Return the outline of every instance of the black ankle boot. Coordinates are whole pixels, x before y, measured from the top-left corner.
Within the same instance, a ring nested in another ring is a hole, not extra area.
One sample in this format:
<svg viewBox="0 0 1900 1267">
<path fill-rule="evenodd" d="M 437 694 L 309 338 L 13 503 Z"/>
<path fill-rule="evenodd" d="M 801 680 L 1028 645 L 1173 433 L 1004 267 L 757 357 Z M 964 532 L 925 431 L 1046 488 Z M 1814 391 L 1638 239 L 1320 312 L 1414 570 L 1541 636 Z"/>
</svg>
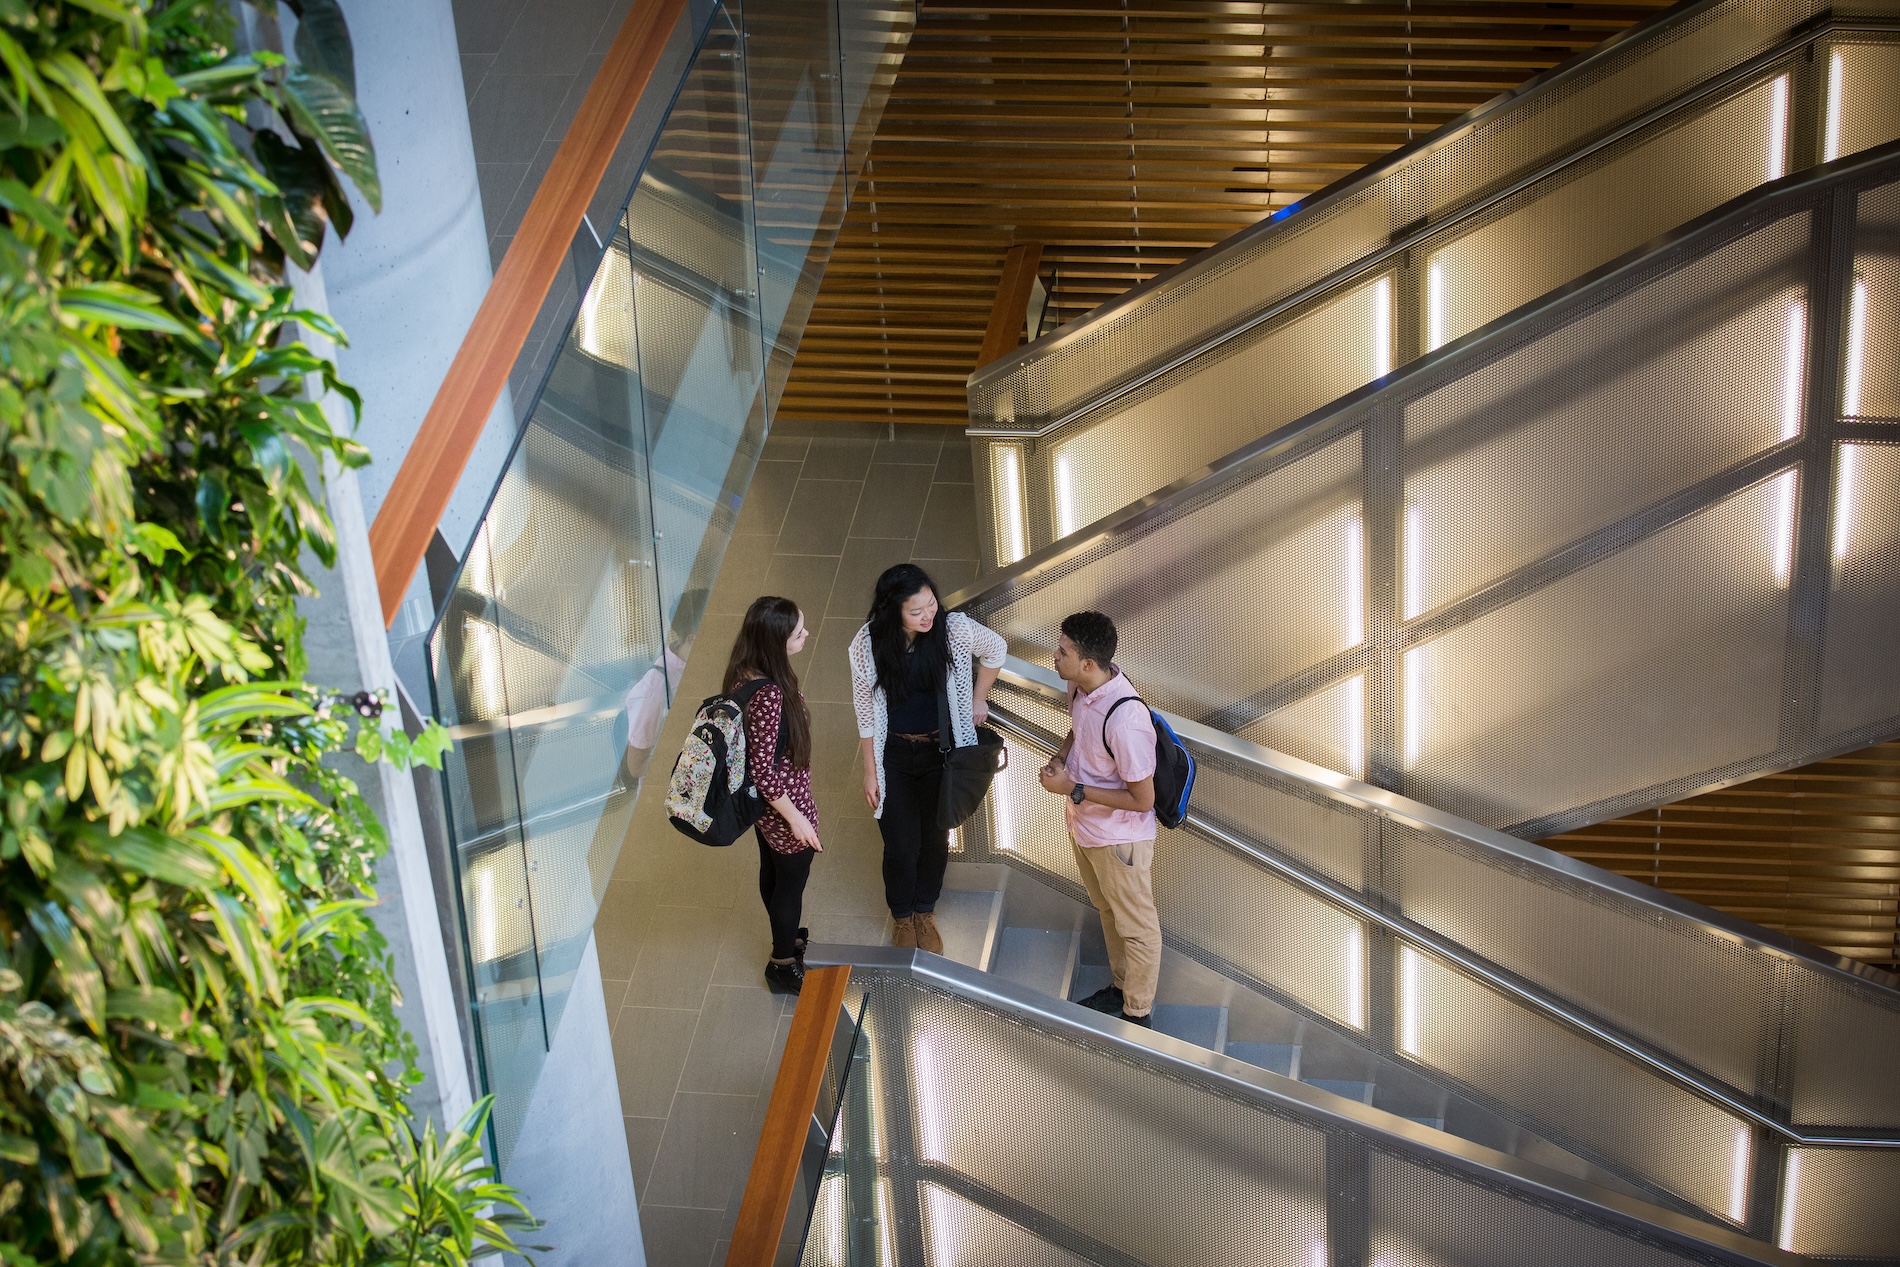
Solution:
<svg viewBox="0 0 1900 1267">
<path fill-rule="evenodd" d="M 800 994 L 805 971 L 802 964 L 796 960 L 787 964 L 774 963 L 769 961 L 764 970 L 765 979 L 769 989 L 775 993 Z"/>
</svg>

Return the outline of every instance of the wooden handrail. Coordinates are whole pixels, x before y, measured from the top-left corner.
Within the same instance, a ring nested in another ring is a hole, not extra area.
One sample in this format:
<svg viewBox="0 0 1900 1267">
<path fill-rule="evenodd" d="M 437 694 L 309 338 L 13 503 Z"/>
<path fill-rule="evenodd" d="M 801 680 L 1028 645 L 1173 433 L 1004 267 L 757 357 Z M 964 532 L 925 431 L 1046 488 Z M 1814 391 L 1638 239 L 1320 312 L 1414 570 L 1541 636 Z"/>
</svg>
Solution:
<svg viewBox="0 0 1900 1267">
<path fill-rule="evenodd" d="M 524 217 L 368 533 L 386 626 L 391 624 L 538 313 L 568 255 L 575 233 L 685 8 L 686 0 L 635 0 Z"/>
<path fill-rule="evenodd" d="M 725 1262 L 726 1267 L 770 1267 L 775 1261 L 790 1201 L 797 1184 L 801 1161 L 850 976 L 849 966 L 808 969 L 806 973 Z"/>
<path fill-rule="evenodd" d="M 978 369 L 1014 350 L 1023 339 L 1027 307 L 1040 261 L 1043 245 L 1037 241 L 1010 246 L 1006 255 L 995 298 L 978 359 Z"/>
</svg>

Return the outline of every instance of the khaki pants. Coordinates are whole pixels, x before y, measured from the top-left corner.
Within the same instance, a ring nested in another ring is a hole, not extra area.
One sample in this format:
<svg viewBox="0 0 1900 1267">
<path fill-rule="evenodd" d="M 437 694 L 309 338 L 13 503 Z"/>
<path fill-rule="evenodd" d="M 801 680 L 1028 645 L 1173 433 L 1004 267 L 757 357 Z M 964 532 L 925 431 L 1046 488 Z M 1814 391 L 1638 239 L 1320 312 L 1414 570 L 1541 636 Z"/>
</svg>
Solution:
<svg viewBox="0 0 1900 1267">
<path fill-rule="evenodd" d="M 1124 992 L 1124 1011 L 1133 1017 L 1150 1014 L 1157 986 L 1163 943 L 1151 887 L 1154 839 L 1108 846 L 1082 848 L 1071 836 L 1072 849 L 1088 895 L 1100 915 L 1115 985 Z"/>
</svg>

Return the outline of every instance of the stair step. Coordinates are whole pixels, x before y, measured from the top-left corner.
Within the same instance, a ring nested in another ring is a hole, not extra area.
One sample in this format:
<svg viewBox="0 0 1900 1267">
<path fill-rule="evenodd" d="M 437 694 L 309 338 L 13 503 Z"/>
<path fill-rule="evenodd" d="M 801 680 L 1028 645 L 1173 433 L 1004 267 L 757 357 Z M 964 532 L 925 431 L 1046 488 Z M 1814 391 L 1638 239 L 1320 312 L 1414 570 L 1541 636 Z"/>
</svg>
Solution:
<svg viewBox="0 0 1900 1267">
<path fill-rule="evenodd" d="M 1067 998 L 1080 934 L 1072 931 L 1025 928 L 1006 928 L 1002 932 L 991 971 L 1009 981 L 1057 998 Z"/>
<path fill-rule="evenodd" d="M 1310 1085 L 1333 1094 L 1368 1105 L 1372 1103 L 1374 1088 L 1373 1082 L 1314 1078 L 1304 1080 Z"/>
<path fill-rule="evenodd" d="M 1406 1115 L 1406 1119 L 1435 1130 L 1441 1131 L 1445 1130 L 1445 1118 L 1441 1117 L 1416 1116 Z"/>
<path fill-rule="evenodd" d="M 1113 983 L 1112 971 L 1108 966 L 1099 964 L 1079 963 L 1075 965 L 1069 997 L 1073 1001 L 1078 1001 Z"/>
<path fill-rule="evenodd" d="M 1297 1044 L 1253 1042 L 1231 1042 L 1226 1045 L 1225 1054 L 1246 1062 L 1292 1078 L 1298 1078 L 1299 1056 L 1300 1049 Z"/>
<path fill-rule="evenodd" d="M 1159 1032 L 1218 1052 L 1223 1047 L 1228 1018 L 1228 1008 L 1206 1005 L 1156 1004 L 1152 1011 L 1153 1027 Z"/>
<path fill-rule="evenodd" d="M 941 892 L 935 909 L 936 921 L 944 942 L 944 957 L 982 971 L 995 950 L 994 943 L 1003 900 L 1002 892 L 948 889 Z"/>
</svg>

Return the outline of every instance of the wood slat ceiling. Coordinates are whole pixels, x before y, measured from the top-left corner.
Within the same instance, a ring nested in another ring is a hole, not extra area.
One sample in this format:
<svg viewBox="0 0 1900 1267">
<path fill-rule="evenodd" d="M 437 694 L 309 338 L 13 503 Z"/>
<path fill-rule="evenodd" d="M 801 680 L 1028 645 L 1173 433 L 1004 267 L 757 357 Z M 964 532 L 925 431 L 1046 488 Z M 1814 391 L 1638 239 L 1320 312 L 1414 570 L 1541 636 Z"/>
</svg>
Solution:
<svg viewBox="0 0 1900 1267">
<path fill-rule="evenodd" d="M 1665 0 L 1559 3 L 1471 0 L 1454 3 L 1226 3 L 1219 0 L 922 0 L 917 24 L 810 319 L 779 412 L 780 418 L 965 423 L 964 381 L 975 364 L 1007 249 L 1016 242 L 1041 242 L 1056 315 L 1066 322 L 1189 256 L 1663 8 Z"/>
<path fill-rule="evenodd" d="M 1900 744 L 1892 742 L 1549 839 L 1540 843 L 1566 854 L 1869 963 L 1892 966 L 1900 957 Z"/>
</svg>

